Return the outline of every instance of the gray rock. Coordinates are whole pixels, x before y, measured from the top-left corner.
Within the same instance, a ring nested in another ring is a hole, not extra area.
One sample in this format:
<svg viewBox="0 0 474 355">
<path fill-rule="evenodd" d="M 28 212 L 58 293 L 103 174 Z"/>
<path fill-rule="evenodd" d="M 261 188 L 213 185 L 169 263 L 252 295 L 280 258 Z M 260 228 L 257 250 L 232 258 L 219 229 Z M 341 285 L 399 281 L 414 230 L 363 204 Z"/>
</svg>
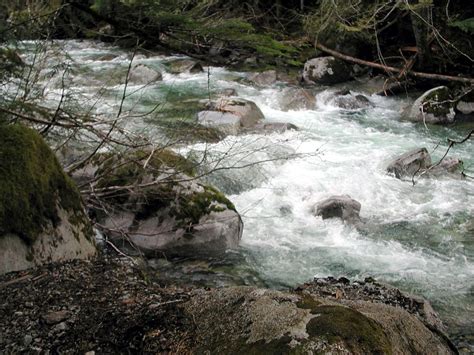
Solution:
<svg viewBox="0 0 474 355">
<path fill-rule="evenodd" d="M 173 61 L 169 63 L 169 69 L 170 73 L 174 74 L 189 73 L 196 73 L 203 72 L 203 68 L 201 64 L 200 63 L 190 59 L 178 59 L 180 60 Z"/>
<path fill-rule="evenodd" d="M 227 88 L 223 90 L 220 93 L 221 96 L 225 97 L 238 96 L 236 89 L 232 88 Z"/>
<path fill-rule="evenodd" d="M 431 158 L 426 148 L 419 148 L 406 153 L 401 156 L 397 158 L 388 165 L 387 170 L 388 173 L 393 174 L 400 179 L 404 177 L 412 177 L 416 174 L 421 173 L 431 166 Z"/>
<path fill-rule="evenodd" d="M 339 297 L 319 297 L 305 290 L 293 292 L 285 292 L 247 287 L 233 287 L 212 290 L 195 294 L 183 307 L 186 317 L 192 320 L 195 325 L 195 353 L 252 354 L 268 353 L 289 354 L 380 354 L 397 353 L 404 354 L 421 353 L 452 354 L 449 344 L 443 337 L 432 331 L 415 315 L 397 307 L 361 300 L 354 302 L 345 299 L 343 293 L 339 291 Z"/>
<path fill-rule="evenodd" d="M 162 80 L 162 74 L 159 72 L 143 64 L 138 64 L 131 69 L 129 75 L 129 82 L 133 84 L 139 85 L 143 85 L 150 84 Z"/>
<path fill-rule="evenodd" d="M 359 94 L 354 95 L 350 91 L 346 90 L 344 91 L 334 92 L 334 98 L 331 100 L 334 105 L 340 108 L 348 110 L 356 110 L 369 108 L 375 106 L 371 102 L 366 96 Z"/>
<path fill-rule="evenodd" d="M 409 119 L 418 122 L 423 122 L 433 124 L 448 124 L 454 122 L 455 116 L 455 103 L 451 98 L 449 89 L 445 86 L 439 86 L 426 92 L 417 99 L 413 104 L 409 113 Z"/>
<path fill-rule="evenodd" d="M 50 312 L 43 316 L 43 319 L 47 325 L 53 325 L 64 321 L 68 319 L 71 315 L 72 314 L 68 311 L 63 310 L 61 311 L 54 311 Z"/>
<path fill-rule="evenodd" d="M 360 217 L 359 215 L 361 207 L 361 204 L 347 195 L 343 195 L 339 196 L 332 196 L 327 199 L 320 202 L 313 207 L 313 212 L 316 216 L 320 216 L 324 219 L 333 218 L 340 218 L 344 221 L 350 223 L 356 223 L 360 222 Z"/>
<path fill-rule="evenodd" d="M 192 175 L 191 167 L 185 167 L 191 163 L 173 153 L 161 151 L 152 153 L 142 152 L 131 153 L 131 157 L 114 158 L 115 161 L 107 161 L 108 165 L 112 164 L 127 168 L 124 176 L 115 176 L 109 181 L 103 181 L 99 187 L 116 186 L 118 182 L 126 186 L 148 185 L 144 187 L 127 188 L 120 192 L 120 199 L 111 200 L 108 214 L 99 213 L 98 221 L 107 230 L 109 239 L 123 240 L 125 234 L 127 242 L 134 246 L 128 252 L 138 251 L 146 256 L 152 257 L 175 256 L 210 256 L 222 253 L 229 249 L 236 249 L 242 236 L 243 226 L 242 219 L 231 202 L 221 192 L 210 186 L 199 183 Z M 104 168 L 97 169 L 97 174 L 100 175 Z M 148 160 L 147 168 L 143 168 L 145 160 Z M 151 183 L 158 180 L 160 183 Z"/>
<path fill-rule="evenodd" d="M 212 127 L 217 129 L 221 132 L 227 135 L 236 135 L 240 132 L 241 126 L 241 121 L 240 117 L 234 114 L 226 112 L 214 111 L 202 111 L 198 113 L 198 123 L 204 126 L 208 127 Z"/>
<path fill-rule="evenodd" d="M 474 112 L 474 102 L 470 102 L 462 101 L 462 100 L 457 103 L 456 108 L 458 110 L 463 114 L 467 115 L 469 114 L 473 114 Z"/>
<path fill-rule="evenodd" d="M 38 133 L 23 126 L 11 125 L 2 125 L 0 129 L 0 139 L 3 143 L 0 147 L 0 155 L 5 162 L 16 161 L 8 169 L 0 169 L 0 185 L 5 187 L 0 193 L 0 204 L 2 204 L 2 216 L 0 220 L 0 274 L 26 269 L 49 263 L 77 259 L 88 259 L 94 257 L 97 252 L 91 223 L 86 213 L 80 196 L 70 179 L 66 176 L 53 153 Z M 9 196 L 16 196 L 16 201 L 8 201 Z M 21 193 L 9 191 L 9 189 L 18 189 Z M 15 149 L 22 153 L 16 155 Z"/>
<path fill-rule="evenodd" d="M 24 336 L 23 341 L 24 346 L 28 347 L 32 342 L 33 341 L 33 337 L 30 335 L 28 334 Z"/>
<path fill-rule="evenodd" d="M 306 89 L 300 88 L 290 88 L 283 90 L 280 100 L 280 106 L 283 111 L 295 110 L 311 110 L 315 108 L 316 103 L 316 99 L 314 94 L 310 91 Z"/>
<path fill-rule="evenodd" d="M 351 69 L 346 63 L 331 56 L 319 57 L 308 60 L 305 64 L 303 72 L 303 80 L 308 84 L 335 84 L 347 81 L 351 79 Z"/>
<path fill-rule="evenodd" d="M 222 98 L 215 101 L 207 102 L 207 110 L 198 113 L 198 120 L 200 124 L 210 127 L 214 127 L 226 134 L 237 134 L 243 129 L 252 129 L 264 119 L 264 115 L 254 102 L 242 99 L 232 98 Z"/>
<path fill-rule="evenodd" d="M 461 177 L 460 170 L 463 166 L 463 162 L 457 158 L 453 157 L 446 157 L 440 162 L 442 163 L 431 165 L 427 171 L 429 176 L 436 177 L 446 175 L 455 175 Z"/>
<path fill-rule="evenodd" d="M 269 86 L 274 84 L 277 80 L 277 74 L 275 70 L 268 70 L 263 72 L 257 73 L 253 73 L 248 77 L 249 81 L 250 81 L 258 86 Z"/>
</svg>

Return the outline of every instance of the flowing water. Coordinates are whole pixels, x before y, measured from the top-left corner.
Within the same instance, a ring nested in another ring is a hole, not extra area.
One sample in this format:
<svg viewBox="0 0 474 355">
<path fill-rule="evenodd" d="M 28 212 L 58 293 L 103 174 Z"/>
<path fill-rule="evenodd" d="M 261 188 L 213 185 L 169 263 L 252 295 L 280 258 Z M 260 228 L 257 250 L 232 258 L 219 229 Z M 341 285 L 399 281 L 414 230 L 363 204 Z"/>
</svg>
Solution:
<svg viewBox="0 0 474 355">
<path fill-rule="evenodd" d="M 374 107 L 365 110 L 351 111 L 339 109 L 331 104 L 330 96 L 335 89 L 321 88 L 315 110 L 283 112 L 280 104 L 285 87 L 282 83 L 263 89 L 248 84 L 245 73 L 232 72 L 222 68 L 206 68 L 203 73 L 174 75 L 167 73 L 167 63 L 176 58 L 154 55 L 136 57 L 133 62 L 146 64 L 165 73 L 162 81 L 144 87 L 129 85 L 124 107 L 136 113 L 155 109 L 152 115 L 130 119 L 125 124 L 128 129 L 142 132 L 158 139 L 166 139 L 159 124 L 165 120 L 193 120 L 194 114 L 191 99 L 203 99 L 226 88 L 235 88 L 240 97 L 256 102 L 269 122 L 291 122 L 301 130 L 267 134 L 252 134 L 228 137 L 219 143 L 180 145 L 176 149 L 191 156 L 225 157 L 221 166 L 234 168 L 218 170 L 206 178 L 227 194 L 242 215 L 245 226 L 240 251 L 229 254 L 229 262 L 217 263 L 241 274 L 246 283 L 261 282 L 274 287 L 294 286 L 317 276 L 344 276 L 353 279 L 362 279 L 369 276 L 429 299 L 450 329 L 450 334 L 459 345 L 474 352 L 474 179 L 461 180 L 448 177 L 433 179 L 418 178 L 413 181 L 402 181 L 385 174 L 385 168 L 391 159 L 413 148 L 426 147 L 437 162 L 447 150 L 446 138 L 461 139 L 472 126 L 430 127 L 403 121 L 402 112 L 412 99 L 369 96 Z M 63 51 L 57 53 L 49 48 L 41 80 L 51 104 L 61 96 L 61 70 L 67 65 L 69 91 L 77 94 L 79 104 L 101 113 L 114 114 L 118 109 L 130 56 L 116 48 L 92 42 L 67 41 L 56 43 Z M 362 203 L 361 216 L 366 223 L 359 231 L 337 220 L 323 220 L 312 215 L 311 209 L 317 202 L 330 196 L 347 194 Z M 467 173 L 474 175 L 474 139 L 455 146 L 448 153 L 463 160 Z M 24 58 L 31 61 L 34 43 L 25 42 Z M 363 90 L 354 84 L 352 91 Z"/>
</svg>

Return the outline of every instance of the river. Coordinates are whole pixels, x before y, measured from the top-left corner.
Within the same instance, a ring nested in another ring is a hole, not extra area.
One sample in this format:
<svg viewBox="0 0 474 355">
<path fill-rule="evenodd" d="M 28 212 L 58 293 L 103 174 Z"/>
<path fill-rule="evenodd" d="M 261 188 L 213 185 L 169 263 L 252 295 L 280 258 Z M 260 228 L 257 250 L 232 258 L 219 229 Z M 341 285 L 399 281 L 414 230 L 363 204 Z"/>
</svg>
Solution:
<svg viewBox="0 0 474 355">
<path fill-rule="evenodd" d="M 391 159 L 413 148 L 426 147 L 437 162 L 448 149 L 446 138 L 460 139 L 473 127 L 466 124 L 446 127 L 416 124 L 403 120 L 403 109 L 413 101 L 410 97 L 388 98 L 372 95 L 368 97 L 375 106 L 363 110 L 349 111 L 335 107 L 329 98 L 337 88 L 322 88 L 316 96 L 315 110 L 282 111 L 280 102 L 286 86 L 283 82 L 265 88 L 257 88 L 246 81 L 248 73 L 233 72 L 218 67 L 205 68 L 203 73 L 174 75 L 167 72 L 167 63 L 176 58 L 159 55 L 139 55 L 133 60 L 163 72 L 163 80 L 145 87 L 129 85 L 124 107 L 127 113 L 133 112 L 138 116 L 123 123 L 125 128 L 163 140 L 160 120 L 178 119 L 192 120 L 195 113 L 189 111 L 189 102 L 211 96 L 226 88 L 235 88 L 240 97 L 254 101 L 261 108 L 268 122 L 290 122 L 301 129 L 280 133 L 231 136 L 218 143 L 178 145 L 174 148 L 185 155 L 202 156 L 204 150 L 211 156 L 227 155 L 222 165 L 235 168 L 220 170 L 206 178 L 227 194 L 242 215 L 245 226 L 240 250 L 228 257 L 239 260 L 228 264 L 246 275 L 252 275 L 272 287 L 291 287 L 315 277 L 330 276 L 363 279 L 369 276 L 430 300 L 448 327 L 450 334 L 458 345 L 474 351 L 474 179 L 461 180 L 448 177 L 434 179 L 418 178 L 415 182 L 398 180 L 386 174 L 385 169 Z M 38 84 L 47 101 L 53 106 L 61 96 L 60 82 L 65 80 L 68 91 L 78 105 L 99 113 L 113 116 L 119 108 L 130 55 L 115 47 L 87 41 L 49 42 L 46 52 L 41 51 L 43 67 Z M 313 205 L 329 196 L 347 194 L 362 204 L 361 214 L 366 226 L 359 230 L 336 220 L 323 220 L 310 214 Z M 474 174 L 474 139 L 452 148 L 449 155 L 462 159 L 467 173 Z M 35 42 L 23 42 L 23 58 L 32 63 Z M 361 90 L 356 82 L 350 88 L 355 92 Z M 138 117 L 152 109 L 156 110 L 150 115 Z M 61 75 L 66 67 L 68 75 Z M 252 284 L 251 276 L 245 283 Z"/>
</svg>

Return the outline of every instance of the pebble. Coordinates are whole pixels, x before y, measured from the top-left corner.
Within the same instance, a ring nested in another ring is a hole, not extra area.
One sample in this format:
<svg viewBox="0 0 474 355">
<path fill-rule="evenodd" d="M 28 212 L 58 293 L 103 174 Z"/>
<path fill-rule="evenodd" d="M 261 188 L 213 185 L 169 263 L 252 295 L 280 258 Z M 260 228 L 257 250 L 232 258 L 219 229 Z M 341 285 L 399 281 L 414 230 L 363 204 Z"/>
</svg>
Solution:
<svg viewBox="0 0 474 355">
<path fill-rule="evenodd" d="M 64 331 L 68 328 L 66 323 L 64 322 L 62 322 L 60 323 L 55 326 L 55 330 L 60 331 Z"/>
<path fill-rule="evenodd" d="M 68 311 L 59 311 L 53 312 L 55 311 L 51 312 L 50 312 L 44 316 L 43 317 L 44 321 L 49 325 L 53 325 L 61 322 L 69 318 L 70 314 Z"/>
<path fill-rule="evenodd" d="M 25 346 L 29 346 L 33 340 L 33 337 L 30 335 L 28 334 L 24 336 L 23 342 Z"/>
</svg>

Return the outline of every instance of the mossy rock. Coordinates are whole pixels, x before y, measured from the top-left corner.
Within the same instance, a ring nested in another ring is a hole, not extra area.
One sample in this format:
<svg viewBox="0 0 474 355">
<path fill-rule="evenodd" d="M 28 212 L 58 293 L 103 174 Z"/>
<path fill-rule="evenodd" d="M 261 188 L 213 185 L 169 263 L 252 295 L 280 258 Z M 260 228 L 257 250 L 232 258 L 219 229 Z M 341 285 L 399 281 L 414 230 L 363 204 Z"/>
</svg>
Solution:
<svg viewBox="0 0 474 355">
<path fill-rule="evenodd" d="M 445 124 L 454 122 L 455 116 L 455 101 L 452 100 L 449 88 L 445 86 L 439 86 L 441 87 L 436 87 L 426 92 L 415 101 L 409 113 L 409 119 L 420 122 L 435 124 Z"/>
<path fill-rule="evenodd" d="M 55 227 L 60 221 L 58 213 L 58 208 L 65 210 L 79 219 L 85 218 L 80 196 L 73 182 L 63 171 L 52 151 L 37 132 L 24 126 L 16 124 L 8 125 L 0 125 L 0 188 L 0 236 L 8 233 L 16 234 L 29 244 L 33 243 L 39 234 L 51 225 Z M 92 235 L 91 231 L 87 231 L 86 235 Z M 86 221 L 85 225 L 89 225 Z"/>
<path fill-rule="evenodd" d="M 97 187 L 101 188 L 113 186 L 124 186 L 133 185 L 142 182 L 145 177 L 151 175 L 157 176 L 171 169 L 177 172 L 186 174 L 192 177 L 196 175 L 196 167 L 194 163 L 178 154 L 168 149 L 161 149 L 153 152 L 142 150 L 137 150 L 122 156 L 111 153 L 98 155 L 94 160 L 93 164 L 98 164 L 99 168 L 95 175 L 102 178 L 98 182 Z"/>
<path fill-rule="evenodd" d="M 311 313 L 317 316 L 311 319 L 307 325 L 307 331 L 310 337 L 323 337 L 327 339 L 330 344 L 342 342 L 354 353 L 363 354 L 391 354 L 392 352 L 390 341 L 379 324 L 361 313 L 346 307 L 325 305 L 312 308 Z"/>
</svg>

